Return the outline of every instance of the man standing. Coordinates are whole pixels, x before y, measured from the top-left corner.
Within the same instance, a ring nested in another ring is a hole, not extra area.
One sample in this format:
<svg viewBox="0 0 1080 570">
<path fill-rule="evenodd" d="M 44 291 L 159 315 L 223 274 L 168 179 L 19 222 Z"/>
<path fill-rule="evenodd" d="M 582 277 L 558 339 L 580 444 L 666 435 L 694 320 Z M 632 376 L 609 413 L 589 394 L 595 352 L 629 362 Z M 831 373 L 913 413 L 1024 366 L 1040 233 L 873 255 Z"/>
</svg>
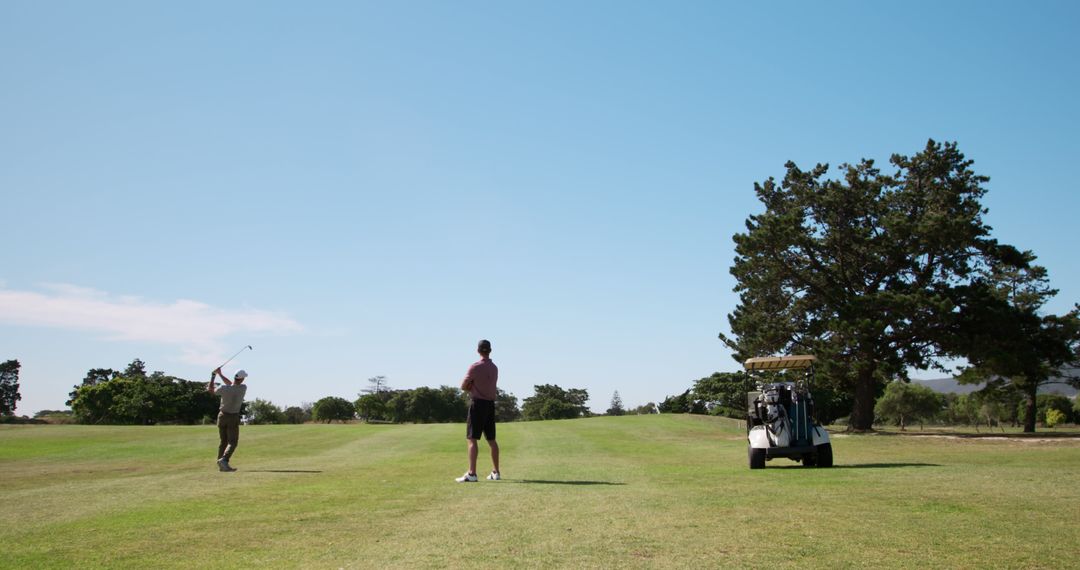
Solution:
<svg viewBox="0 0 1080 570">
<path fill-rule="evenodd" d="M 493 471 L 487 477 L 488 481 L 501 479 L 499 468 L 499 448 L 496 441 L 495 402 L 497 395 L 498 368 L 490 358 L 491 344 L 488 340 L 480 340 L 477 350 L 482 359 L 470 366 L 466 375 L 461 384 L 461 389 L 470 393 L 470 403 L 468 411 L 466 436 L 468 443 L 469 469 L 463 476 L 454 479 L 458 482 L 477 482 L 476 467 L 478 452 L 477 441 L 482 432 L 490 447 L 493 466 Z"/>
<path fill-rule="evenodd" d="M 237 471 L 229 465 L 229 461 L 236 448 L 238 443 L 240 423 L 240 413 L 247 387 L 243 383 L 248 374 L 243 370 L 237 371 L 233 382 L 226 378 L 218 367 L 213 373 L 207 389 L 212 394 L 220 395 L 221 399 L 219 413 L 217 420 L 220 441 L 219 446 L 217 464 L 220 471 L 225 472 Z M 225 385 L 216 390 L 215 381 L 219 375 Z"/>
</svg>

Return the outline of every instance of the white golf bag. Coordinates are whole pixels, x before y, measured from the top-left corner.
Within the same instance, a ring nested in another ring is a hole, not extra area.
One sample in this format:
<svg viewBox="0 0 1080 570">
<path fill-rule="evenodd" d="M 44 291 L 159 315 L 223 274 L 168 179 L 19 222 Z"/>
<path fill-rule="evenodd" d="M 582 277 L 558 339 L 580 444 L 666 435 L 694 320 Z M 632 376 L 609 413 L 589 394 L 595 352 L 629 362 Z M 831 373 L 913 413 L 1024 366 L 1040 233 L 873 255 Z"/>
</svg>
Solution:
<svg viewBox="0 0 1080 570">
<path fill-rule="evenodd" d="M 775 447 L 789 447 L 791 439 L 791 425 L 785 408 L 780 402 L 779 390 L 774 386 L 766 390 L 763 395 L 766 406 L 765 428 L 771 445 Z"/>
</svg>

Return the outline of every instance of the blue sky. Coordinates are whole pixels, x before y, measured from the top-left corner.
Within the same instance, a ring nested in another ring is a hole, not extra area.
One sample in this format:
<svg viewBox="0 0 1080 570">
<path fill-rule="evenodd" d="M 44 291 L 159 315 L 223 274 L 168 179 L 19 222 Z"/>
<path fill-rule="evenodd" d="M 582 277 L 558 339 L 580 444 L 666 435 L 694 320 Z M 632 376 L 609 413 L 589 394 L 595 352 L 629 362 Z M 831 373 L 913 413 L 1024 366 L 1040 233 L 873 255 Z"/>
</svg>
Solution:
<svg viewBox="0 0 1080 570">
<path fill-rule="evenodd" d="M 1080 10 L 1067 2 L 747 3 L 703 2 L 2 2 L 0 6 L 0 232 L 0 358 L 22 362 L 20 413 L 62 408 L 68 392 L 92 367 L 120 368 L 139 357 L 152 369 L 196 380 L 245 344 L 255 346 L 235 363 L 251 373 L 250 394 L 286 406 L 334 395 L 353 399 L 371 376 L 384 375 L 395 389 L 459 383 L 479 338 L 491 338 L 503 388 L 524 399 L 541 382 L 588 389 L 594 410 L 606 409 L 616 389 L 629 407 L 681 392 L 702 376 L 738 367 L 717 337 L 737 301 L 728 269 L 734 256 L 731 237 L 758 207 L 753 182 L 783 175 L 784 162 L 839 164 L 921 151 L 928 138 L 958 142 L 978 173 L 990 176 L 986 219 L 999 240 L 1036 252 L 1061 294 L 1046 308 L 1061 313 L 1080 298 L 1071 232 L 1080 209 L 1072 168 L 1079 154 L 1077 96 Z"/>
</svg>

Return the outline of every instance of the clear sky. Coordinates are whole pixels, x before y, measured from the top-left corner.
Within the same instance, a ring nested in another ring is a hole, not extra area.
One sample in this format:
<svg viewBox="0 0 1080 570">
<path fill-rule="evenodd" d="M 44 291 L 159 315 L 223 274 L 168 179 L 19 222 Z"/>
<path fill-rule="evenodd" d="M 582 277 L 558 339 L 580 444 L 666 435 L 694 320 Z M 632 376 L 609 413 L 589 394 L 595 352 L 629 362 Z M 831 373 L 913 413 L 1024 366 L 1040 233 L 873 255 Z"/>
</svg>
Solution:
<svg viewBox="0 0 1080 570">
<path fill-rule="evenodd" d="M 728 269 L 734 256 L 732 237 L 759 208 L 753 182 L 782 176 L 787 159 L 806 167 L 917 153 L 929 139 L 958 142 L 978 173 L 990 176 L 986 219 L 999 240 L 1036 252 L 1061 294 L 1046 308 L 1061 313 L 1080 300 L 1076 248 L 1078 132 L 1080 11 L 1073 2 L 512 2 L 0 1 L 0 359 L 22 362 L 20 414 L 58 408 L 90 368 L 123 368 L 136 357 L 166 373 L 198 381 L 243 345 L 254 345 L 235 362 L 251 374 L 249 394 L 286 407 L 332 395 L 354 399 L 369 377 L 383 374 L 394 389 L 457 384 L 472 360 L 477 339 L 491 338 L 502 387 L 523 400 L 542 382 L 589 390 L 593 410 L 604 411 L 616 389 L 628 407 L 683 392 L 698 378 L 738 367 L 717 337 L 737 301 Z"/>
</svg>

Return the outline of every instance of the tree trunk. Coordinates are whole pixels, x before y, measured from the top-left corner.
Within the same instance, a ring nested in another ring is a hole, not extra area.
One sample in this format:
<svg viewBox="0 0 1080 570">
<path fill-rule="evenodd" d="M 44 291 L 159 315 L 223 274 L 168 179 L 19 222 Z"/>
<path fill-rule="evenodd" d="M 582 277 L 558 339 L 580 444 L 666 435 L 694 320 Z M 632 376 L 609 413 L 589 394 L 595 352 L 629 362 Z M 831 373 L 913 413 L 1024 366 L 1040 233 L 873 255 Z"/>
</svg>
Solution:
<svg viewBox="0 0 1080 570">
<path fill-rule="evenodd" d="M 859 372 L 855 387 L 855 395 L 852 412 L 849 422 L 849 428 L 858 431 L 872 431 L 874 419 L 875 393 L 875 385 L 872 368 L 867 367 Z"/>
<path fill-rule="evenodd" d="M 1023 430 L 1026 434 L 1035 432 L 1037 411 L 1036 400 L 1038 384 L 1032 386 L 1026 391 L 1025 414 L 1024 426 Z"/>
</svg>

